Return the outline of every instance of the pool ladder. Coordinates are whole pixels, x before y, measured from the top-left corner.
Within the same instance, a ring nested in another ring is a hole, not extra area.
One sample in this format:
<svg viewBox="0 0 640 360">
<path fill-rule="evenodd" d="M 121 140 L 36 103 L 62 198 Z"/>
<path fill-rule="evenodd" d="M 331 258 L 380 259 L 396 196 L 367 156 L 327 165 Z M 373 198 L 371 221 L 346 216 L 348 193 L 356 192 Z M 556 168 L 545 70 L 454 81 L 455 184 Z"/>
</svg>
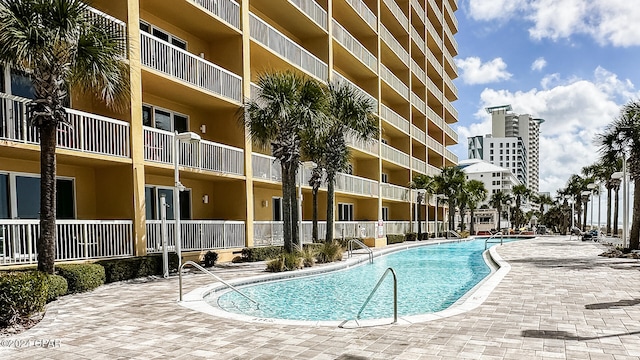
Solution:
<svg viewBox="0 0 640 360">
<path fill-rule="evenodd" d="M 496 241 L 491 241 L 489 240 L 493 239 L 497 238 L 498 235 L 500 235 L 500 245 L 503 245 L 503 237 L 504 237 L 502 232 L 497 232 L 497 233 L 490 236 L 489 238 L 485 239 L 485 251 L 487 248 L 487 244 L 490 243 L 499 243 Z"/>
<path fill-rule="evenodd" d="M 393 297 L 394 315 L 394 319 L 393 324 L 397 323 L 398 315 L 397 316 L 398 310 L 397 281 L 397 277 L 395 271 L 390 267 L 385 270 L 385 271 L 372 291 L 360 309 L 356 317 L 355 321 L 358 325 L 358 320 L 360 320 L 360 317 L 368 304 L 377 291 L 380 286 L 385 279 L 388 274 L 391 273 L 393 277 Z M 342 328 L 348 320 L 346 320 L 338 326 Z"/>
<path fill-rule="evenodd" d="M 373 251 L 365 244 L 359 240 L 357 239 L 350 239 L 348 243 L 348 258 L 352 257 L 353 251 L 354 251 L 353 246 L 354 243 L 358 245 L 361 248 L 367 251 L 368 253 L 370 263 L 373 263 Z"/>
<path fill-rule="evenodd" d="M 247 299 L 253 303 L 257 306 L 259 306 L 259 303 L 233 286 L 225 281 L 219 277 L 198 264 L 192 261 L 185 261 L 180 267 L 178 271 L 179 275 L 179 301 L 183 300 L 182 274 L 182 269 L 187 265 L 191 265 L 205 273 L 211 276 L 231 289 Z"/>
</svg>

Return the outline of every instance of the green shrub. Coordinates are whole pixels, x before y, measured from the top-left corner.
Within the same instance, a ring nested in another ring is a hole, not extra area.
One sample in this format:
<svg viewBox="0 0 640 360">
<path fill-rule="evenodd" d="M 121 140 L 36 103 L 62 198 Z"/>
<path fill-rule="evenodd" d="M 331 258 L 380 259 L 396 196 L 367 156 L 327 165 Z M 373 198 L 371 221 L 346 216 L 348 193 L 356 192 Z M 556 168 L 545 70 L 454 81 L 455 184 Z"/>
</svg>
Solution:
<svg viewBox="0 0 640 360">
<path fill-rule="evenodd" d="M 416 241 L 417 239 L 417 234 L 413 232 L 410 232 L 405 234 L 405 241 Z"/>
<path fill-rule="evenodd" d="M 266 271 L 273 272 L 280 272 L 284 271 L 285 267 L 285 264 L 283 256 L 281 256 L 281 255 L 277 257 L 266 262 Z"/>
<path fill-rule="evenodd" d="M 47 275 L 43 273 L 34 271 L 28 272 L 13 272 L 0 274 L 0 325 L 2 327 L 19 323 L 29 318 L 32 314 L 42 311 L 47 300 L 49 284 Z"/>
<path fill-rule="evenodd" d="M 203 261 L 205 267 L 213 267 L 218 259 L 218 253 L 212 251 L 208 251 L 205 255 Z"/>
<path fill-rule="evenodd" d="M 290 271 L 300 269 L 303 267 L 303 258 L 296 253 L 283 253 L 275 258 L 268 261 L 267 264 L 266 271 L 275 272 Z"/>
<path fill-rule="evenodd" d="M 387 244 L 391 244 L 402 243 L 405 241 L 405 235 L 397 234 L 387 234 Z"/>
<path fill-rule="evenodd" d="M 264 247 L 244 248 L 242 251 L 242 256 L 246 261 L 251 262 L 262 261 L 275 258 L 282 254 L 283 250 L 283 246 L 267 246 L 269 247 Z"/>
<path fill-rule="evenodd" d="M 302 259 L 304 267 L 310 267 L 314 266 L 315 262 L 315 257 L 317 253 L 317 247 L 315 246 L 303 246 L 303 250 L 299 252 L 299 255 Z"/>
<path fill-rule="evenodd" d="M 325 242 L 319 250 L 317 255 L 317 259 L 319 263 L 327 263 L 337 261 L 341 261 L 343 256 L 344 248 L 339 242 L 335 240 L 331 242 Z"/>
<path fill-rule="evenodd" d="M 105 268 L 98 264 L 64 264 L 56 267 L 58 273 L 66 279 L 68 284 L 68 293 L 76 293 L 90 291 L 104 284 L 105 282 Z"/>
<path fill-rule="evenodd" d="M 105 271 L 105 283 L 109 283 L 126 280 L 155 275 L 163 275 L 163 261 L 162 254 L 153 254 L 148 256 L 119 259 L 102 260 L 97 263 L 104 267 Z M 177 271 L 178 262 L 177 259 L 177 254 L 173 253 L 169 253 L 169 271 Z"/>
<path fill-rule="evenodd" d="M 48 288 L 47 303 L 55 300 L 61 296 L 66 295 L 68 291 L 68 286 L 67 281 L 64 277 L 57 275 L 48 275 Z"/>
</svg>

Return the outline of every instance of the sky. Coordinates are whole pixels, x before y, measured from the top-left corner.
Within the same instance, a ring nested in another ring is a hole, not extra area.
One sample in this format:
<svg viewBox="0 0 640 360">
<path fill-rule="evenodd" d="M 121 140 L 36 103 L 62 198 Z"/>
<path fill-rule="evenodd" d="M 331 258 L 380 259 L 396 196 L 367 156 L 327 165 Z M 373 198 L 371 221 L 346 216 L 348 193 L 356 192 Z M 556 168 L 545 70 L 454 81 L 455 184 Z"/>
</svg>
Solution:
<svg viewBox="0 0 640 360">
<path fill-rule="evenodd" d="M 599 148 L 594 140 L 619 114 L 621 106 L 630 101 L 640 99 L 640 7 L 636 0 L 458 0 L 458 32 L 455 36 L 459 53 L 454 59 L 460 74 L 454 82 L 458 89 L 459 99 L 453 103 L 459 114 L 459 123 L 451 125 L 459 135 L 459 144 L 448 148 L 462 160 L 467 158 L 467 137 L 491 134 L 491 119 L 485 107 L 511 104 L 514 113 L 531 115 L 546 120 L 541 126 L 540 145 L 540 191 L 554 193 L 565 186 L 571 174 L 580 174 L 582 168 L 597 161 Z"/>
</svg>

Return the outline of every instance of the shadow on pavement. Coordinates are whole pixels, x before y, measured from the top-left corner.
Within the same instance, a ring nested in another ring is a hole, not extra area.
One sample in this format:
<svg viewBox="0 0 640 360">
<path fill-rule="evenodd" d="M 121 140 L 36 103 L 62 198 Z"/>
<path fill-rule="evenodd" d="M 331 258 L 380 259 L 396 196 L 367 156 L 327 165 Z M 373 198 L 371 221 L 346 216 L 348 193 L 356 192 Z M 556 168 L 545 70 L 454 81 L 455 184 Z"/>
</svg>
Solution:
<svg viewBox="0 0 640 360">
<path fill-rule="evenodd" d="M 565 331 L 543 330 L 523 330 L 521 334 L 523 337 L 536 338 L 548 339 L 567 340 L 584 341 L 591 340 L 614 337 L 618 337 L 632 335 L 640 334 L 640 331 L 636 331 L 632 332 L 616 334 L 587 337 L 583 337 L 572 334 Z"/>
<path fill-rule="evenodd" d="M 589 304 L 585 305 L 585 308 L 588 309 L 592 310 L 603 309 L 618 308 L 626 306 L 632 306 L 640 304 L 640 299 L 635 299 L 631 300 L 620 300 L 616 302 L 611 302 L 599 303 Z"/>
</svg>

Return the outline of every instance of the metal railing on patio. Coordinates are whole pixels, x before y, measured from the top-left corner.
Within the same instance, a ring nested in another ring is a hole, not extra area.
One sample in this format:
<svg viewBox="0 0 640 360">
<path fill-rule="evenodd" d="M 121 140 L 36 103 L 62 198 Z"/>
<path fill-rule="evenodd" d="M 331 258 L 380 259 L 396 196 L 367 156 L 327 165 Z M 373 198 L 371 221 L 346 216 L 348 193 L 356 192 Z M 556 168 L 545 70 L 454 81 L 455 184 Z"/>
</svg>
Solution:
<svg viewBox="0 0 640 360">
<path fill-rule="evenodd" d="M 240 29 L 240 8 L 239 4 L 235 1 L 231 0 L 191 0 L 204 8 L 208 11 L 217 16 L 221 18 L 225 21 L 233 26 L 237 29 Z"/>
<path fill-rule="evenodd" d="M 132 221 L 126 220 L 56 220 L 56 261 L 82 260 L 100 258 L 133 256 Z M 36 240 L 40 235 L 39 220 L 0 220 L 0 265 L 31 264 L 37 262 Z"/>
<path fill-rule="evenodd" d="M 65 109 L 67 113 L 67 123 L 59 124 L 57 130 L 57 147 L 84 152 L 121 157 L 130 157 L 130 125 L 126 122 L 109 118 L 72 109 Z M 37 128 L 29 124 L 27 112 L 27 104 L 31 100 L 11 95 L 0 93 L 0 139 L 31 144 L 39 144 L 39 132 Z"/>
<path fill-rule="evenodd" d="M 245 221 L 204 220 L 181 220 L 181 251 L 199 251 L 217 249 L 242 248 L 246 246 L 245 241 Z M 162 243 L 161 230 L 162 224 L 161 220 L 146 220 L 147 246 L 147 253 L 155 253 L 162 252 Z M 171 251 L 175 250 L 175 220 L 166 220 L 168 249 Z"/>
</svg>

